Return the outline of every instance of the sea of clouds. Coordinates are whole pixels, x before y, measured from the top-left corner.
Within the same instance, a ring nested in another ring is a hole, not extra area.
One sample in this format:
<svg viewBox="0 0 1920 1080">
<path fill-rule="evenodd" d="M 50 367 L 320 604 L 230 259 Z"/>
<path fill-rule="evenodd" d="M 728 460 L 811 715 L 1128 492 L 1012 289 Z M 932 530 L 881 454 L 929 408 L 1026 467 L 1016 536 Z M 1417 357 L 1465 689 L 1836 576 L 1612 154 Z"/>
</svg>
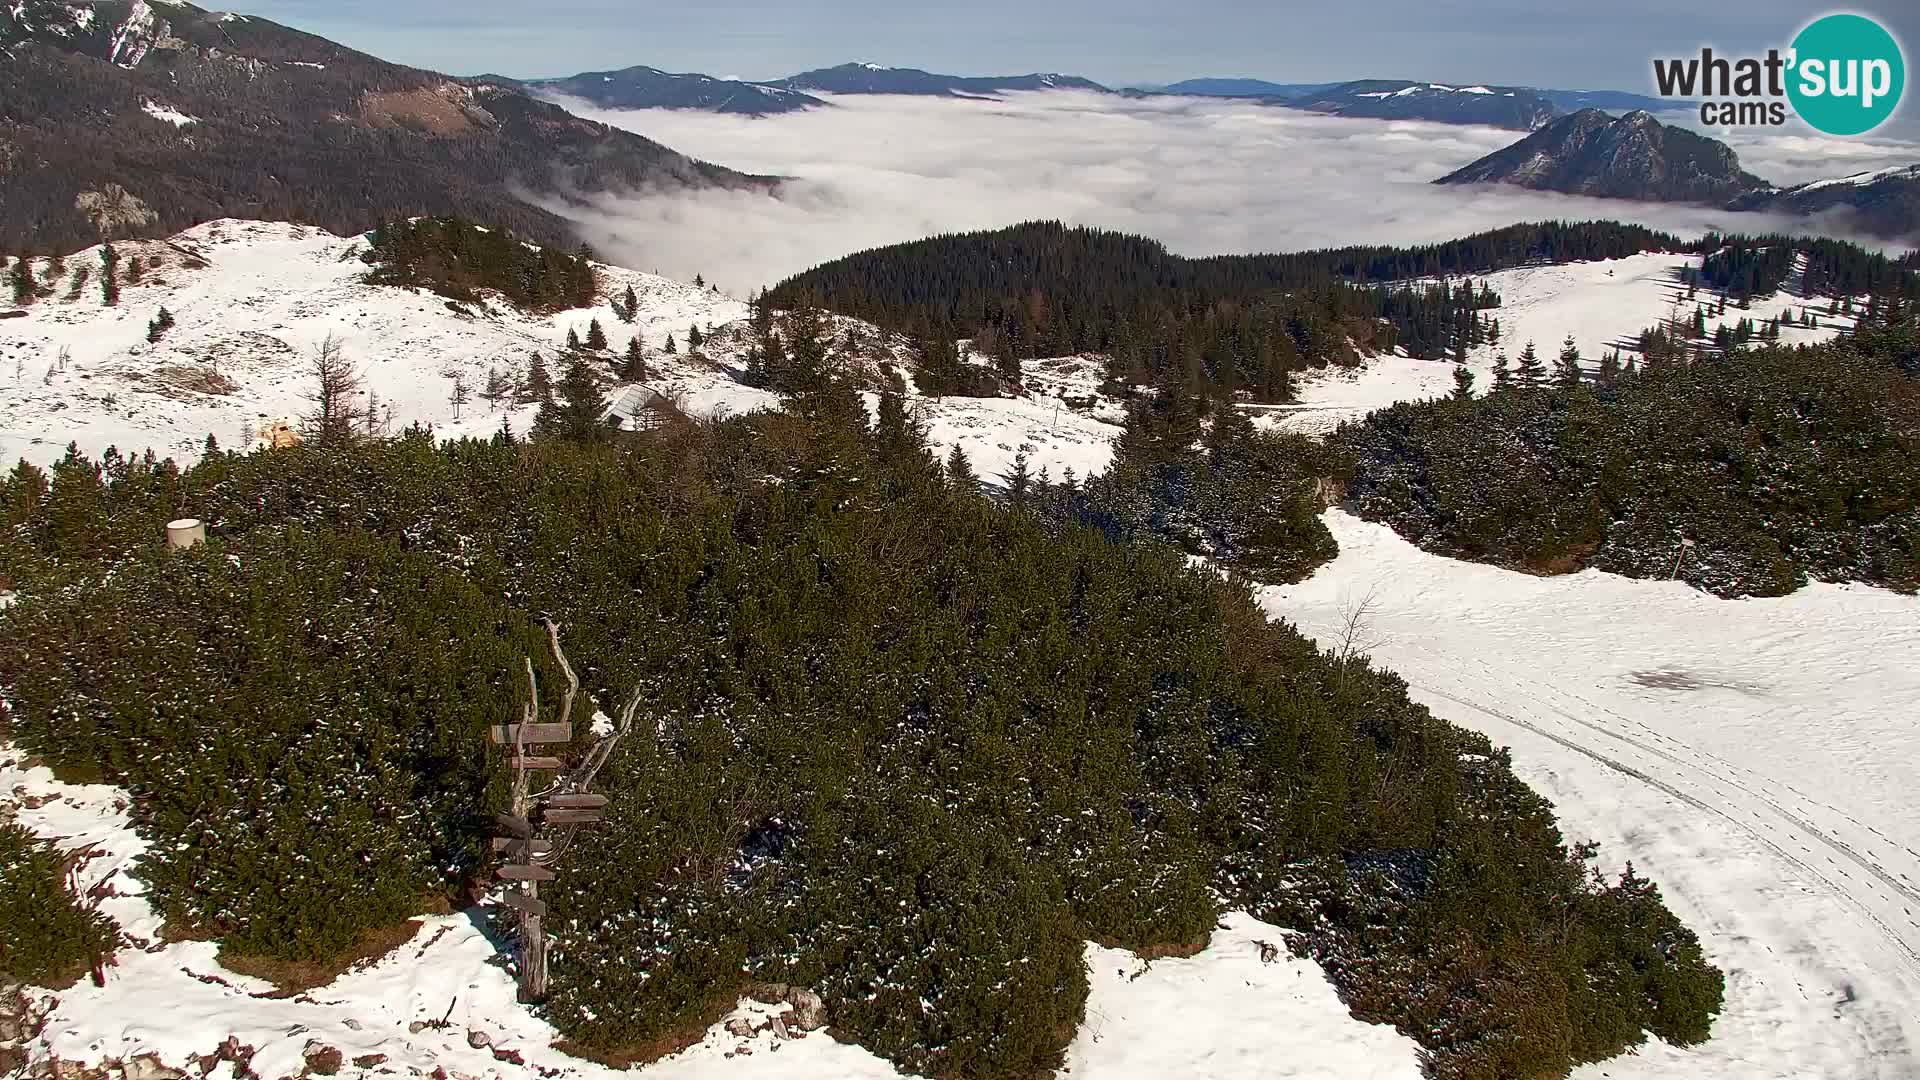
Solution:
<svg viewBox="0 0 1920 1080">
<path fill-rule="evenodd" d="M 988 101 L 899 96 L 840 96 L 831 108 L 760 118 L 665 110 L 611 111 L 560 98 L 574 112 L 647 136 L 682 152 L 744 171 L 790 177 L 778 197 L 727 191 L 652 193 L 552 206 L 576 220 L 605 258 L 686 279 L 698 273 L 741 296 L 819 263 L 856 251 L 944 232 L 997 227 L 1028 220 L 1055 219 L 1151 236 L 1184 255 L 1296 250 L 1353 243 L 1430 243 L 1525 220 L 1613 218 L 1693 235 L 1706 231 L 1823 231 L 1845 236 L 1843 224 L 1687 207 L 1574 197 L 1507 187 L 1438 187 L 1429 182 L 1517 139 L 1518 133 L 1490 128 L 1339 118 L 1232 101 L 1052 91 Z M 1781 186 L 1865 170 L 1920 162 L 1920 145 L 1892 140 L 1835 139 L 1804 132 L 1732 137 L 1746 168 Z"/>
</svg>

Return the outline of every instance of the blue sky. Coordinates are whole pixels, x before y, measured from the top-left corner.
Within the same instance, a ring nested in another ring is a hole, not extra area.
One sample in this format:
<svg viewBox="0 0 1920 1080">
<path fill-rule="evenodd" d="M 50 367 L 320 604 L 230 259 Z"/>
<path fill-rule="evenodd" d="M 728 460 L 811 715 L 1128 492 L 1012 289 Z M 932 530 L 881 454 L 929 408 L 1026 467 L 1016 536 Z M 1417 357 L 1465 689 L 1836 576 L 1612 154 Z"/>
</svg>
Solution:
<svg viewBox="0 0 1920 1080">
<path fill-rule="evenodd" d="M 458 74 L 556 75 L 639 64 L 763 80 L 854 59 L 972 75 L 1058 70 L 1112 83 L 1169 81 L 1199 75 L 1244 75 L 1288 81 L 1397 77 L 1585 88 L 1648 90 L 1651 57 L 1695 53 L 1702 44 L 1746 53 L 1785 43 L 1800 25 L 1827 10 L 1851 10 L 1881 18 L 1906 44 L 1911 61 L 1920 44 L 1920 5 L 1910 0 L 1874 0 L 1833 9 L 1779 0 L 1679 3 L 1630 0 L 1569 4 L 1546 0 L 1344 0 L 1312 3 L 1235 0 L 982 0 L 934 4 L 878 0 L 695 0 L 625 3 L 614 0 L 463 0 L 239 0 L 234 9 L 271 18 L 394 60 Z"/>
</svg>

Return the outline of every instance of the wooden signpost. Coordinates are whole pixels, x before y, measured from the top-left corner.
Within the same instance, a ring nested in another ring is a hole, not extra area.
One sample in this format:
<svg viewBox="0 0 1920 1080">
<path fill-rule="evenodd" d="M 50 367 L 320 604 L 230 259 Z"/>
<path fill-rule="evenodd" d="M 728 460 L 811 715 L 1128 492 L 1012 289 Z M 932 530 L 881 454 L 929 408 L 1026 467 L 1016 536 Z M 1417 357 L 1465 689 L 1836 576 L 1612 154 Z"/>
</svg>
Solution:
<svg viewBox="0 0 1920 1080">
<path fill-rule="evenodd" d="M 552 652 L 568 682 L 557 723 L 538 723 L 539 689 L 531 659 L 525 664 L 530 693 L 520 724 L 492 726 L 492 742 L 512 748 L 506 763 L 513 777 L 511 812 L 496 819 L 506 836 L 494 838 L 493 847 L 505 857 L 496 875 L 509 884 L 502 900 L 518 913 L 520 949 L 520 997 L 529 1003 L 545 998 L 547 981 L 547 942 L 542 923 L 547 908 L 538 895 L 539 882 L 555 880 L 556 871 L 544 864 L 556 854 L 554 841 L 537 834 L 546 826 L 574 826 L 601 821 L 608 797 L 585 792 L 618 736 L 630 725 L 637 698 L 628 707 L 623 729 L 600 737 L 581 765 L 569 774 L 561 757 L 536 751 L 533 747 L 564 747 L 573 741 L 571 710 L 580 684 L 559 643 L 559 627 L 549 619 L 546 623 Z M 560 774 L 544 793 L 535 794 L 531 775 L 537 772 Z"/>
</svg>

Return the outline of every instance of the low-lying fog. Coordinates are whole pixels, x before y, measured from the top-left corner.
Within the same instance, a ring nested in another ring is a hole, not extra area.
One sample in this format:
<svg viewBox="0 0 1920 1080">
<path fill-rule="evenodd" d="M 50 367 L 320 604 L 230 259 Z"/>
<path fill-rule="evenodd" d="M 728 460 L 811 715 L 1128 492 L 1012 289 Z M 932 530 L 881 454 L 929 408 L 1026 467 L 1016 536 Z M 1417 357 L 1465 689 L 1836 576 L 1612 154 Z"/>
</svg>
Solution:
<svg viewBox="0 0 1920 1080">
<path fill-rule="evenodd" d="M 1056 91 L 982 101 L 896 96 L 841 96 L 833 107 L 761 119 L 694 111 L 608 111 L 567 99 L 572 111 L 645 135 L 680 151 L 737 169 L 793 177 L 779 199 L 737 192 L 644 194 L 564 208 L 611 261 L 684 278 L 701 274 L 737 296 L 852 251 L 949 231 L 995 227 L 1043 217 L 1149 235 L 1178 253 L 1195 255 L 1290 250 L 1357 243 L 1438 241 L 1522 220 L 1616 218 L 1692 235 L 1708 229 L 1751 232 L 1820 227 L 1801 219 L 1564 196 L 1512 188 L 1435 187 L 1428 182 L 1516 139 L 1519 133 L 1488 128 L 1334 118 L 1288 109 L 1192 98 L 1148 98 Z M 1804 132 L 1733 137 L 1746 168 L 1780 185 L 1920 161 L 1920 145 L 1886 139 L 1847 141 Z"/>
</svg>

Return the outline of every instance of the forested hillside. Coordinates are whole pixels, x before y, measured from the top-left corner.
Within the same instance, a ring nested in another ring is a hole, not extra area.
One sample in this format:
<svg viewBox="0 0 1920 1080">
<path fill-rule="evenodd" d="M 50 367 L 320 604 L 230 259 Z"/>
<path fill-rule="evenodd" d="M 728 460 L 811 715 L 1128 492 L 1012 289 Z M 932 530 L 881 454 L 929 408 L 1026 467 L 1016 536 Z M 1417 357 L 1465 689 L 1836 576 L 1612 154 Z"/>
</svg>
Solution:
<svg viewBox="0 0 1920 1080">
<path fill-rule="evenodd" d="M 320 963 L 491 874 L 487 840 L 505 776 L 485 726 L 519 714 L 524 656 L 555 686 L 533 619 L 551 615 L 595 705 L 610 711 L 637 692 L 640 721 L 602 775 L 609 817 L 566 848 L 546 898 L 555 939 L 549 1017 L 580 1049 L 617 1060 L 653 1053 L 707 1024 L 756 981 L 816 987 L 836 1032 L 927 1076 L 1030 1077 L 1054 1068 L 1083 1014 L 1088 939 L 1159 954 L 1196 948 L 1225 904 L 1304 929 L 1293 947 L 1317 955 L 1360 1016 L 1396 1025 L 1428 1047 L 1435 1076 L 1549 1076 L 1632 1047 L 1650 1033 L 1682 1045 L 1703 1039 L 1721 1001 L 1721 979 L 1648 882 L 1564 841 L 1545 802 L 1514 779 L 1504 753 L 1409 702 L 1400 679 L 1266 620 L 1244 591 L 1158 542 L 1153 531 L 1098 530 L 978 494 L 963 458 L 937 464 L 891 393 L 871 428 L 850 385 L 832 377 L 795 388 L 784 412 L 635 433 L 557 422 L 545 438 L 436 444 L 427 432 L 240 456 L 214 451 L 191 470 L 119 456 L 16 469 L 0 489 L 0 584 L 20 597 L 1 617 L 0 682 L 14 739 L 65 773 L 124 784 L 132 793 L 154 900 L 182 932 L 218 937 L 226 954 Z M 1179 464 L 1178 415 L 1137 426 L 1130 462 Z M 210 523 L 209 543 L 182 553 L 159 544 L 162 523 L 189 512 Z"/>
<path fill-rule="evenodd" d="M 1677 578 L 1722 596 L 1783 595 L 1811 580 L 1868 582 L 1908 591 L 1920 586 L 1920 390 L 1913 381 L 1920 355 L 1910 314 L 1895 300 L 1880 308 L 1862 333 L 1830 345 L 1651 353 L 1645 366 L 1583 380 L 1577 368 L 1549 372 L 1543 360 L 1503 376 L 1484 397 L 1397 404 L 1341 431 L 1335 441 L 1356 455 L 1349 504 L 1432 551 L 1539 572 L 1562 572 L 1589 566 L 1634 577 Z"/>
<path fill-rule="evenodd" d="M 1771 295 L 1790 283 L 1797 265 L 1803 269 L 1805 279 L 1798 283 L 1802 296 L 1852 299 L 1856 297 L 1920 299 L 1920 280 L 1906 264 L 1850 243 L 1830 239 L 1776 235 L 1753 237 L 1725 237 L 1710 233 L 1696 245 L 1706 254 L 1697 279 L 1730 295 L 1736 302 Z"/>
<path fill-rule="evenodd" d="M 1217 400 L 1245 393 L 1260 402 L 1289 401 L 1294 372 L 1358 360 L 1355 350 L 1405 349 L 1416 355 L 1443 357 L 1496 336 L 1498 296 L 1470 277 L 1532 262 L 1611 258 L 1648 250 L 1683 250 L 1678 238 L 1633 226 L 1605 223 L 1520 225 L 1447 243 L 1413 248 L 1358 247 L 1289 254 L 1188 259 L 1170 254 L 1157 242 L 1119 233 L 1040 222 L 994 231 L 944 236 L 860 253 L 815 268 L 777 286 L 766 299 L 779 307 L 812 303 L 895 330 L 934 337 L 966 336 L 1014 375 L 1020 358 L 1092 351 L 1111 354 L 1114 378 L 1137 385 L 1171 380 Z M 1371 282 L 1453 278 L 1413 288 L 1373 288 Z"/>
<path fill-rule="evenodd" d="M 0 140 L 9 167 L 0 168 L 0 251 L 62 254 L 114 237 L 168 235 L 193 224 L 222 217 L 298 221 L 349 234 L 396 216 L 466 214 L 548 244 L 569 243 L 573 230 L 560 216 L 522 200 L 516 191 L 554 195 L 630 190 L 644 185 L 770 187 L 773 182 L 693 159 L 637 135 L 573 116 L 509 83 L 464 80 L 394 64 L 258 17 L 215 14 L 183 3 L 149 4 L 141 0 L 24 0 L 0 9 Z"/>
</svg>

